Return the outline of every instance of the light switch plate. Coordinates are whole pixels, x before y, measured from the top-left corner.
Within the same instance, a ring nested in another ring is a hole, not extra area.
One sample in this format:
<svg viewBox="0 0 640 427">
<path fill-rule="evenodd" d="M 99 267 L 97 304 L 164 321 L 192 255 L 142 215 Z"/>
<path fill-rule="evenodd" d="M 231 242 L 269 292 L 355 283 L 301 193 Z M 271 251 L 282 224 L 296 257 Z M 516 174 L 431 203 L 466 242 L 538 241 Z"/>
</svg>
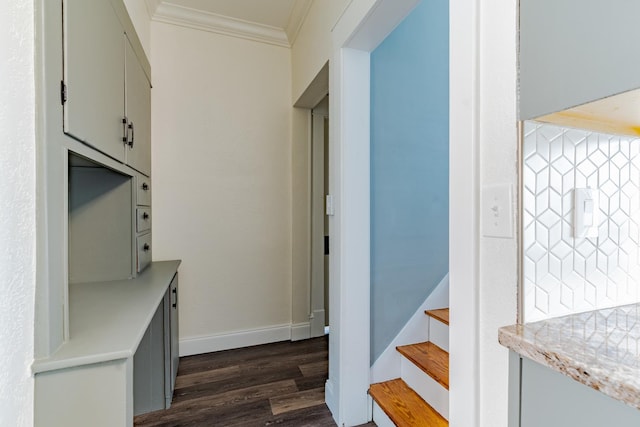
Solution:
<svg viewBox="0 0 640 427">
<path fill-rule="evenodd" d="M 512 188 L 511 184 L 496 184 L 498 185 L 484 186 L 482 194 L 482 233 L 484 237 L 505 238 L 513 238 L 513 217 L 512 194 Z"/>
</svg>

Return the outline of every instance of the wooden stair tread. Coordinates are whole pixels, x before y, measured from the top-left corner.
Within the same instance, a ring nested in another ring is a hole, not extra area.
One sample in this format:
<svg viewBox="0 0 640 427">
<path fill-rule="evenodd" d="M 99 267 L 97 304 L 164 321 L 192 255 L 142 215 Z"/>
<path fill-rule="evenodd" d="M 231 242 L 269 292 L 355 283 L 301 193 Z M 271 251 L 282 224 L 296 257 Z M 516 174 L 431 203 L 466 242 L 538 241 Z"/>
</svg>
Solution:
<svg viewBox="0 0 640 427">
<path fill-rule="evenodd" d="M 449 308 L 441 308 L 443 309 L 425 310 L 425 314 L 438 320 L 447 325 L 449 325 Z"/>
<path fill-rule="evenodd" d="M 447 352 L 431 342 L 420 343 L 396 347 L 398 351 L 436 381 L 448 390 L 449 388 L 449 355 Z"/>
<path fill-rule="evenodd" d="M 428 404 L 413 390 L 401 379 L 395 379 L 384 382 L 371 385 L 369 391 L 370 395 L 396 426 L 401 427 L 408 426 L 417 427 L 421 426 L 428 427 L 441 427 L 448 426 L 448 421 L 443 417 Z"/>
</svg>

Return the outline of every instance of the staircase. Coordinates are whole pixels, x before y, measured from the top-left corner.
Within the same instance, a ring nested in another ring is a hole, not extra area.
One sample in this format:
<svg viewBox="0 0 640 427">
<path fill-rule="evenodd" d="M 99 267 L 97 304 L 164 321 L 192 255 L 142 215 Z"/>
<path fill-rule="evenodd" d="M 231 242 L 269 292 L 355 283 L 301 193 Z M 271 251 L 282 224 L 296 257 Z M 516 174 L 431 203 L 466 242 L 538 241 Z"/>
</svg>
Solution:
<svg viewBox="0 0 640 427">
<path fill-rule="evenodd" d="M 448 332 L 449 318 L 449 308 L 429 310 L 424 312 L 429 318 L 429 340 L 425 342 L 395 347 L 402 356 L 401 364 L 401 378 L 370 385 L 369 392 L 373 400 L 373 420 L 379 427 L 428 426 L 448 426 L 449 408 L 449 336 Z"/>
</svg>

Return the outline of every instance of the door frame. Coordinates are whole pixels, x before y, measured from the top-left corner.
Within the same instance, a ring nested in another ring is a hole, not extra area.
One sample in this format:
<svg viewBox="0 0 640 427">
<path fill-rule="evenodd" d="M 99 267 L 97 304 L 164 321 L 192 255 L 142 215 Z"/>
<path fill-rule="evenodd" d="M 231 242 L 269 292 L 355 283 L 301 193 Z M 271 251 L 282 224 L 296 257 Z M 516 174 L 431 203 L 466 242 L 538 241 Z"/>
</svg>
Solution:
<svg viewBox="0 0 640 427">
<path fill-rule="evenodd" d="M 325 332 L 325 268 L 325 195 L 327 191 L 325 187 L 325 162 L 329 161 L 324 157 L 325 139 L 325 122 L 328 118 L 328 98 L 326 97 L 311 110 L 312 124 L 312 133 L 310 151 L 311 179 L 310 198 L 310 213 L 311 233 L 310 240 L 311 246 L 309 263 L 310 267 L 310 337 L 324 336 Z"/>
<path fill-rule="evenodd" d="M 331 250 L 330 295 L 329 378 L 326 384 L 326 401 L 338 425 L 351 426 L 365 423 L 371 419 L 371 404 L 368 394 L 370 366 L 370 170 L 369 148 L 370 112 L 370 54 L 417 4 L 419 0 L 370 0 L 359 2 L 351 2 L 332 31 L 333 45 L 330 75 L 330 171 L 329 188 L 336 205 L 335 215 L 330 220 Z M 451 327 L 450 388 L 451 426 L 478 426 L 479 415 L 478 266 L 479 177 L 478 132 L 478 10 L 477 0 L 459 0 L 450 4 L 450 222 L 457 225 L 450 228 L 450 302 L 452 321 Z"/>
</svg>

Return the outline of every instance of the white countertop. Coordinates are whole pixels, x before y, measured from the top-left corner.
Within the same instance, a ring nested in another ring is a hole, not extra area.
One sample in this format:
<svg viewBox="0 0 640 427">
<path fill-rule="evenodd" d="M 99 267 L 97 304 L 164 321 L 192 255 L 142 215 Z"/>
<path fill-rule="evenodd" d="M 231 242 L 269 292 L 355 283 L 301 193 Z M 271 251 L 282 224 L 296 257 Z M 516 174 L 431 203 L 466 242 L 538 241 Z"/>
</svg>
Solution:
<svg viewBox="0 0 640 427">
<path fill-rule="evenodd" d="M 34 374 L 54 370 L 132 357 L 136 350 L 152 318 L 180 264 L 180 260 L 170 261 L 154 262 L 134 279 L 128 280 L 75 284 L 69 286 L 69 298 L 70 338 L 50 357 L 34 361 L 32 368 Z"/>
<path fill-rule="evenodd" d="M 527 324 L 504 327 L 499 330 L 499 343 L 521 355 L 568 376 L 613 398 L 640 409 L 640 304 L 629 305 L 571 315 Z"/>
</svg>

